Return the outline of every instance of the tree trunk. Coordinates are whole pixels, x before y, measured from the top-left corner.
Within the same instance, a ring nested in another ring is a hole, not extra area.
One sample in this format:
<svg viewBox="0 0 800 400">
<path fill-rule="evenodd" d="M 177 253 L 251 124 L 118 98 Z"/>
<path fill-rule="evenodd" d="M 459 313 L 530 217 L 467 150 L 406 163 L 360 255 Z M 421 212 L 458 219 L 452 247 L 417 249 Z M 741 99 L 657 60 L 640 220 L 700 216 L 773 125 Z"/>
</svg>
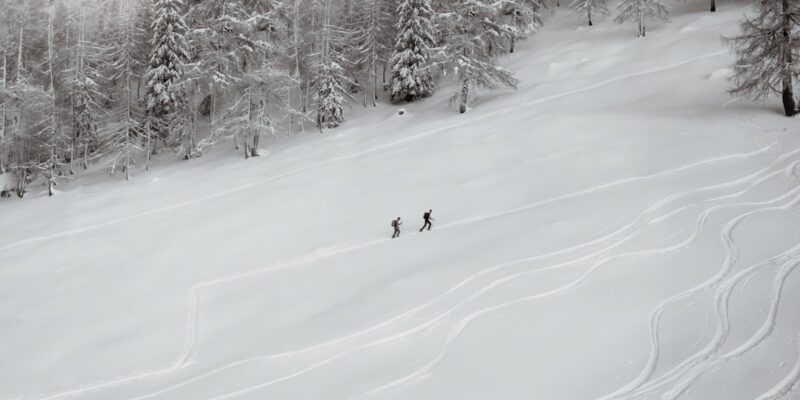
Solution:
<svg viewBox="0 0 800 400">
<path fill-rule="evenodd" d="M 782 98 L 785 114 L 786 116 L 790 117 L 797 114 L 797 108 L 793 94 L 792 75 L 791 67 L 793 63 L 792 56 L 792 52 L 790 34 L 792 27 L 792 17 L 789 11 L 789 0 L 782 0 L 782 11 L 783 19 L 782 34 L 784 41 L 784 58 L 783 62 L 784 68 L 782 72 Z"/>
<path fill-rule="evenodd" d="M 260 139 L 260 136 L 257 131 L 256 133 L 253 137 L 253 140 L 250 152 L 251 157 L 257 157 L 259 156 L 258 151 L 258 147 Z"/>
<path fill-rule="evenodd" d="M 84 170 L 87 170 L 88 168 L 88 143 L 85 143 L 83 149 L 83 166 Z"/>
<path fill-rule="evenodd" d="M 791 79 L 789 79 L 789 83 L 784 79 L 783 85 L 782 98 L 785 114 L 788 118 L 797 114 L 797 107 L 795 101 L 793 97 L 793 93 L 791 83 Z"/>
<path fill-rule="evenodd" d="M 146 156 L 145 165 L 145 170 L 149 171 L 152 152 L 151 145 L 153 132 L 152 131 L 152 126 L 150 121 L 147 121 L 145 127 L 145 133 L 146 137 L 145 144 L 145 152 Z M 150 118 L 150 115 L 145 118 Z"/>
<path fill-rule="evenodd" d="M 7 113 L 7 107 L 5 98 L 3 98 L 2 103 L 2 115 L 0 115 L 0 175 L 5 172 L 5 163 L 6 161 L 4 157 L 5 153 L 5 139 L 7 131 L 6 129 Z M 3 85 L 6 90 L 8 86 L 7 81 L 7 55 L 4 49 L 3 52 Z"/>
<path fill-rule="evenodd" d="M 216 85 L 212 81 L 211 88 L 211 92 L 209 118 L 209 123 L 210 135 L 212 138 L 215 133 L 215 119 L 214 115 L 216 107 Z"/>
<path fill-rule="evenodd" d="M 17 196 L 22 199 L 26 191 L 27 171 L 26 167 L 22 167 L 22 171 L 17 177 L 17 186 L 16 190 Z"/>
<path fill-rule="evenodd" d="M 369 93 L 369 89 L 368 80 L 365 80 L 363 87 L 364 92 L 363 101 L 363 105 L 366 109 Z"/>
<path fill-rule="evenodd" d="M 374 107 L 378 106 L 376 102 L 378 98 L 377 91 L 377 61 L 373 63 L 373 69 L 372 73 L 373 77 L 373 86 L 372 101 L 373 107 Z"/>
<path fill-rule="evenodd" d="M 588 9 L 587 7 L 588 19 L 588 25 L 591 26 L 593 25 L 592 18 L 592 11 L 590 6 Z"/>
<path fill-rule="evenodd" d="M 711 0 L 710 8 L 710 12 L 715 12 L 716 10 L 716 4 L 715 0 Z"/>
<path fill-rule="evenodd" d="M 383 65 L 382 76 L 382 83 L 384 92 L 388 90 L 387 79 L 386 75 L 388 63 L 388 61 L 384 61 Z"/>
<path fill-rule="evenodd" d="M 462 114 L 466 112 L 466 109 L 468 101 L 469 80 L 465 78 L 462 83 L 462 85 L 460 97 L 460 106 L 459 110 Z"/>
<path fill-rule="evenodd" d="M 639 16 L 639 23 L 638 21 L 639 27 L 639 37 L 645 37 L 646 33 L 645 29 L 646 30 L 644 18 L 644 14 L 640 13 Z"/>
</svg>

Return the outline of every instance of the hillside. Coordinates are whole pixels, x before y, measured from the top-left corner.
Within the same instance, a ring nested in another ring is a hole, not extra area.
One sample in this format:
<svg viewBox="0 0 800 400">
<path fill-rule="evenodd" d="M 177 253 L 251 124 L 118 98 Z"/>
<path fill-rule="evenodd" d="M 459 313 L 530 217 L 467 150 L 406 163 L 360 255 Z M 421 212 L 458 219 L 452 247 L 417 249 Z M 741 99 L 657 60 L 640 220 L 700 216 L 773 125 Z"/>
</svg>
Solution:
<svg viewBox="0 0 800 400">
<path fill-rule="evenodd" d="M 649 27 L 647 38 L 636 39 L 635 27 L 602 19 L 590 29 L 560 8 L 544 27 L 504 61 L 521 80 L 518 91 L 487 94 L 463 116 L 447 104 L 453 86 L 438 87 L 436 96 L 403 108 L 384 104 L 366 114 L 354 104 L 343 127 L 273 144 L 261 158 L 246 160 L 223 148 L 198 161 L 159 160 L 160 166 L 125 183 L 98 173 L 83 174 L 48 199 L 45 187 L 34 187 L 29 199 L 0 201 L 0 400 L 395 399 L 800 399 L 800 174 L 800 121 L 783 117 L 777 100 L 764 104 L 730 98 L 726 92 L 733 57 L 719 38 L 734 32 L 749 3 L 721 3 L 716 14 L 707 13 L 705 2 L 676 3 L 671 23 Z M 401 238 L 392 240 L 389 222 L 399 215 L 406 223 Z M 419 234 L 422 212 L 433 209 L 433 230 Z"/>
</svg>

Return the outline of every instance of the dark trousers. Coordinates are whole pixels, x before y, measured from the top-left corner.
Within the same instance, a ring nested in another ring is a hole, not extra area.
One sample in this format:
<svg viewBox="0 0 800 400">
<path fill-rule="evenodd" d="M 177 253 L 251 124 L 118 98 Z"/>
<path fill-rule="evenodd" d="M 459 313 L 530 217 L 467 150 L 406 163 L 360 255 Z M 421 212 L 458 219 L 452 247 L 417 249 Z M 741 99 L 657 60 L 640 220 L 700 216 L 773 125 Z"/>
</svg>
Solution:
<svg viewBox="0 0 800 400">
<path fill-rule="evenodd" d="M 430 220 L 425 220 L 425 222 L 423 226 L 420 230 L 421 233 L 425 228 L 426 227 L 430 230 L 432 226 Z"/>
<path fill-rule="evenodd" d="M 397 228 L 396 227 L 392 236 L 392 238 L 395 238 L 400 236 L 400 230 Z"/>
</svg>

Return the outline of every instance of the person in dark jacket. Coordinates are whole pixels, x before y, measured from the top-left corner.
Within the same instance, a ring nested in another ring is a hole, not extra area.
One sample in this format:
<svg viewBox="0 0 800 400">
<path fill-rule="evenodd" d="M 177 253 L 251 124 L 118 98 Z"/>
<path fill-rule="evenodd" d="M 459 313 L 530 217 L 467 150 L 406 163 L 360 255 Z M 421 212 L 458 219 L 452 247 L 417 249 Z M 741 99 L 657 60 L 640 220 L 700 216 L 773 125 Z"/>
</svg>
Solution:
<svg viewBox="0 0 800 400">
<path fill-rule="evenodd" d="M 394 229 L 394 234 L 393 232 L 392 238 L 395 238 L 400 236 L 400 227 L 402 226 L 402 222 L 400 217 L 396 217 L 398 218 L 394 220 L 392 220 L 391 225 Z"/>
<path fill-rule="evenodd" d="M 431 229 L 432 225 L 431 221 L 435 220 L 431 216 L 432 210 L 428 210 L 430 211 L 423 213 L 424 224 L 420 231 L 421 232 L 427 227 L 429 231 Z"/>
</svg>

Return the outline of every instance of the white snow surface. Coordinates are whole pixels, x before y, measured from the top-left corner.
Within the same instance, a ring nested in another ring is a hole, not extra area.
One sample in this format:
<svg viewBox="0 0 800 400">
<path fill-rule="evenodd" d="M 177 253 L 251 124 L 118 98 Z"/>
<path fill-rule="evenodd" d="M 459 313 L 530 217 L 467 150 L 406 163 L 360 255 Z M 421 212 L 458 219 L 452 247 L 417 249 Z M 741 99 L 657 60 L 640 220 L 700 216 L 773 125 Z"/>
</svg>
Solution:
<svg viewBox="0 0 800 400">
<path fill-rule="evenodd" d="M 396 106 L 382 105 L 365 113 L 355 104 L 342 128 L 273 145 L 264 157 L 244 161 L 235 150 L 219 150 L 198 161 L 164 163 L 126 183 L 91 172 L 61 186 L 58 198 L 47 198 L 39 187 L 30 199 L 0 201 L 0 399 L 53 400 L 372 399 L 800 399 L 800 267 L 800 121 L 781 116 L 778 101 L 761 104 L 728 98 L 726 79 L 716 79 L 734 60 L 719 37 L 734 32 L 749 3 L 721 3 L 718 13 L 708 14 L 705 2 L 678 3 L 670 24 L 650 25 L 647 38 L 636 39 L 634 25 L 617 26 L 606 18 L 590 29 L 578 29 L 576 16 L 560 14 L 504 61 L 522 80 L 518 91 L 487 94 L 464 116 L 447 106 L 452 86 L 441 86 L 434 98 L 405 106 L 409 113 L 398 117 Z M 401 238 L 391 240 L 390 221 L 400 215 L 406 224 Z M 416 233 L 428 208 L 436 219 L 432 231 Z"/>
</svg>

